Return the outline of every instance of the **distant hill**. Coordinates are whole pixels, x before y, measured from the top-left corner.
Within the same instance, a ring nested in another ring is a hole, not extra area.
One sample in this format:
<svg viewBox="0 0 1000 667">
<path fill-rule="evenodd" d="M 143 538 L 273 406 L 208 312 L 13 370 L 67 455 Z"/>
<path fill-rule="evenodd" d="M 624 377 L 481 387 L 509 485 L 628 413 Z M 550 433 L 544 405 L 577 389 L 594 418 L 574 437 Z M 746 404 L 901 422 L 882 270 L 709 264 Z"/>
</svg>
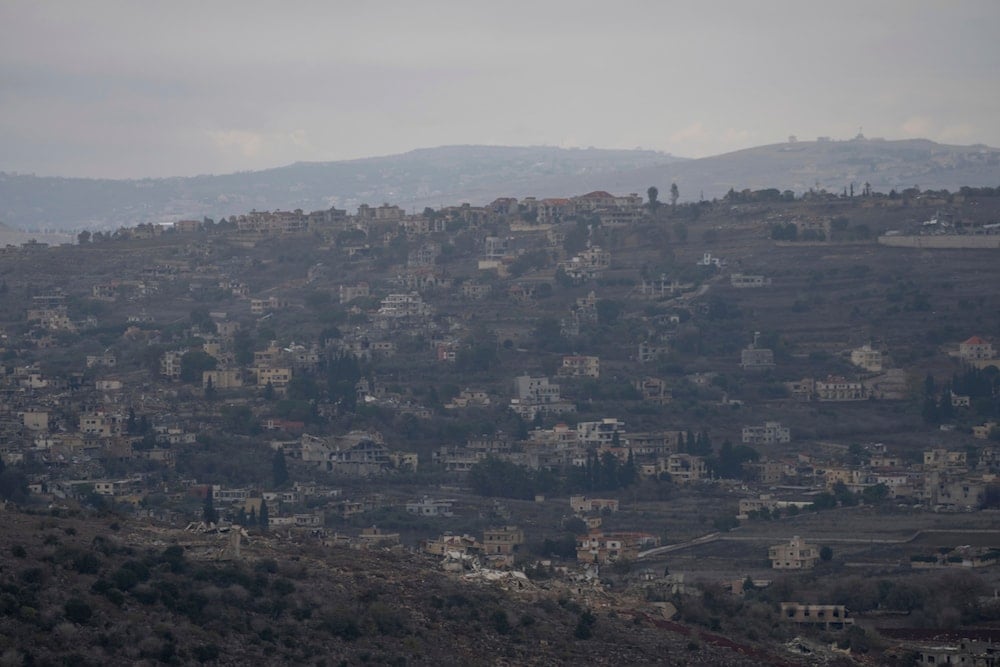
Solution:
<svg viewBox="0 0 1000 667">
<path fill-rule="evenodd" d="M 0 173 L 0 219 L 19 229 L 104 229 L 147 222 L 171 222 L 178 219 L 227 216 L 252 210 L 316 210 L 335 206 L 353 211 L 359 203 L 396 203 L 409 210 L 468 202 L 481 205 L 499 196 L 571 196 L 598 189 L 621 193 L 637 192 L 644 195 L 650 185 L 658 186 L 664 199 L 671 183 L 678 183 L 682 200 L 719 197 L 730 190 L 773 188 L 801 193 L 814 187 L 839 192 L 853 184 L 858 192 L 867 181 L 876 192 L 911 187 L 954 190 L 961 186 L 1000 186 L 1000 150 L 983 146 L 949 146 L 926 140 L 862 140 L 802 142 L 769 145 L 691 161 L 655 151 L 516 147 L 454 146 L 416 150 L 399 155 L 338 162 L 300 163 L 274 169 L 215 176 L 133 180 L 107 180 L 43 177 Z"/>
<path fill-rule="evenodd" d="M 665 153 L 637 150 L 569 149 L 542 147 L 452 146 L 417 150 L 398 155 L 337 162 L 299 163 L 275 169 L 215 176 L 130 180 L 64 178 L 0 173 L 0 219 L 20 229 L 102 229 L 148 222 L 172 222 L 178 219 L 226 216 L 256 210 L 318 210 L 335 206 L 353 211 L 359 204 L 391 202 L 408 208 L 456 204 L 463 201 L 480 203 L 508 193 L 540 193 L 572 191 L 575 180 L 591 176 L 598 182 L 616 173 L 667 164 L 680 160 Z"/>
<path fill-rule="evenodd" d="M 614 183 L 604 183 L 605 189 L 616 190 L 634 189 L 646 184 L 656 184 L 663 191 L 663 184 L 677 182 L 682 199 L 712 198 L 723 195 L 729 190 L 774 188 L 802 193 L 814 188 L 838 193 L 854 184 L 857 193 L 867 181 L 875 191 L 885 192 L 917 186 L 923 189 L 947 189 L 953 191 L 964 185 L 979 187 L 1000 185 L 1000 150 L 981 145 L 969 146 L 951 146 L 920 139 L 891 141 L 857 139 L 848 141 L 823 141 L 774 144 L 670 165 L 650 167 L 618 174 Z"/>
</svg>

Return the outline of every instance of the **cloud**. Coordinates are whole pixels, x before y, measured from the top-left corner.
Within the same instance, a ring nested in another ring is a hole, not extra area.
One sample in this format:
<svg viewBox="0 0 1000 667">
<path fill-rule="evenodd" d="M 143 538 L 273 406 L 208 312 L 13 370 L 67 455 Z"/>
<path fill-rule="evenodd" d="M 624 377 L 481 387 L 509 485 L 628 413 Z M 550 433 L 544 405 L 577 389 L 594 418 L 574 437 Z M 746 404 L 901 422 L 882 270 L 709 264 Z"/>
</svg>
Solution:
<svg viewBox="0 0 1000 667">
<path fill-rule="evenodd" d="M 924 116 L 916 116 L 908 119 L 901 124 L 900 129 L 904 136 L 909 137 L 924 138 L 930 136 L 932 131 L 933 125 L 932 121 L 928 118 Z"/>
<path fill-rule="evenodd" d="M 670 141 L 676 143 L 682 143 L 707 141 L 710 138 L 703 124 L 698 121 L 670 135 Z"/>
<path fill-rule="evenodd" d="M 241 130 L 230 129 L 232 130 L 209 131 L 208 135 L 218 150 L 229 153 L 236 152 L 247 158 L 258 157 L 264 142 L 262 134 Z"/>
<path fill-rule="evenodd" d="M 295 159 L 294 156 L 314 153 L 315 149 L 309 140 L 306 131 L 302 129 L 279 132 L 264 132 L 240 129 L 208 130 L 207 135 L 217 150 L 227 156 L 237 156 L 248 159 L 262 158 L 263 164 L 270 160 L 280 160 Z"/>
<path fill-rule="evenodd" d="M 957 142 L 961 143 L 976 142 L 982 136 L 982 132 L 976 127 L 969 123 L 958 123 L 960 124 L 949 125 L 943 128 L 940 133 L 939 137 L 942 142 Z"/>
</svg>

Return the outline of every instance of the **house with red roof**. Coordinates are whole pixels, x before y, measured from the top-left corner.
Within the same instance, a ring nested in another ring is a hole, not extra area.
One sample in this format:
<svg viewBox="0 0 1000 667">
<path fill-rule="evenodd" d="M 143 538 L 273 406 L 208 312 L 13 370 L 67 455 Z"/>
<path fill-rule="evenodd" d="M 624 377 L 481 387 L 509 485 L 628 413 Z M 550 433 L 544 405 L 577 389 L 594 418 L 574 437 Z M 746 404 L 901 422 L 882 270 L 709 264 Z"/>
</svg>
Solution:
<svg viewBox="0 0 1000 667">
<path fill-rule="evenodd" d="M 973 336 L 960 344 L 959 349 L 959 357 L 966 361 L 976 361 L 994 359 L 996 354 L 993 348 L 992 344 L 978 336 Z"/>
</svg>

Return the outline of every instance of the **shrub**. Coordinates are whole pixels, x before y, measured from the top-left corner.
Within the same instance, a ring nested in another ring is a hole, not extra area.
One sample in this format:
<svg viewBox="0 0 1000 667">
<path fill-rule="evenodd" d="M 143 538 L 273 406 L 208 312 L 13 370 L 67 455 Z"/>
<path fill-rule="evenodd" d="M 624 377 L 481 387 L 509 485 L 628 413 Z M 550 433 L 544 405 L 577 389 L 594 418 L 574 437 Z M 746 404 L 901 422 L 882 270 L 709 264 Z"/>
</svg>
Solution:
<svg viewBox="0 0 1000 667">
<path fill-rule="evenodd" d="M 491 615 L 491 621 L 494 628 L 499 634 L 506 635 L 511 632 L 512 628 L 506 612 L 504 610 L 498 609 Z"/>
<path fill-rule="evenodd" d="M 214 644 L 207 644 L 205 645 L 196 646 L 193 650 L 194 657 L 200 662 L 203 663 L 217 660 L 220 654 L 220 650 L 218 646 Z"/>
<path fill-rule="evenodd" d="M 84 601 L 78 598 L 71 598 L 64 604 L 64 612 L 67 620 L 77 624 L 84 624 L 89 621 L 93 613 L 91 607 Z"/>
<path fill-rule="evenodd" d="M 272 583 L 272 588 L 277 595 L 282 596 L 287 596 L 296 591 L 294 583 L 287 579 L 283 578 L 278 578 Z"/>
<path fill-rule="evenodd" d="M 585 640 L 591 638 L 593 634 L 593 627 L 596 623 L 597 617 L 589 610 L 585 610 L 580 616 L 577 624 L 574 630 L 574 638 Z"/>
<path fill-rule="evenodd" d="M 94 553 L 85 552 L 75 556 L 72 561 L 73 567 L 79 574 L 96 574 L 99 570 L 102 564 L 100 559 Z"/>
<path fill-rule="evenodd" d="M 116 587 L 122 591 L 128 591 L 137 585 L 141 581 L 133 569 L 122 566 L 111 576 Z"/>
</svg>

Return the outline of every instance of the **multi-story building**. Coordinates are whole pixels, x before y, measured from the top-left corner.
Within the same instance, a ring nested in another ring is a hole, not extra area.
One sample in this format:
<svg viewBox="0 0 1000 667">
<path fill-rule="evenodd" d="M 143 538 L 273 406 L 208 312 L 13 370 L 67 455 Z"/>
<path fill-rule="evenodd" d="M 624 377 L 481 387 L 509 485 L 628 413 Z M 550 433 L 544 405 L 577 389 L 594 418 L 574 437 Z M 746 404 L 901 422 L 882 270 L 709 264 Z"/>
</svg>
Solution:
<svg viewBox="0 0 1000 667">
<path fill-rule="evenodd" d="M 978 336 L 973 336 L 960 344 L 959 349 L 959 355 L 963 360 L 970 361 L 986 360 L 995 358 L 996 355 L 991 343 Z"/>
<path fill-rule="evenodd" d="M 816 380 L 814 394 L 819 401 L 858 401 L 867 399 L 869 394 L 864 384 L 859 381 L 854 381 L 838 376 L 828 376 L 826 380 Z"/>
<path fill-rule="evenodd" d="M 674 482 L 686 482 L 695 481 L 706 478 L 708 473 L 706 461 L 701 457 L 683 453 L 676 453 L 670 455 L 667 459 L 667 466 L 666 471 Z"/>
<path fill-rule="evenodd" d="M 742 430 L 742 442 L 745 444 L 755 444 L 759 445 L 772 444 L 790 443 L 790 429 L 786 427 L 782 427 L 780 422 L 770 421 L 758 426 L 744 426 Z"/>
<path fill-rule="evenodd" d="M 851 351 L 851 363 L 869 372 L 881 372 L 883 369 L 883 361 L 882 352 L 872 348 L 870 344 L 866 344 Z"/>
<path fill-rule="evenodd" d="M 559 374 L 564 376 L 598 378 L 600 374 L 600 359 L 596 356 L 592 356 L 573 355 L 563 357 L 561 368 L 559 370 Z"/>
<path fill-rule="evenodd" d="M 515 526 L 503 526 L 505 527 L 484 530 L 483 546 L 485 555 L 490 556 L 496 555 L 511 556 L 515 553 L 520 545 L 524 544 L 525 540 L 523 530 Z"/>
<path fill-rule="evenodd" d="M 801 538 L 795 535 L 789 543 L 770 547 L 768 553 L 773 569 L 806 569 L 814 567 L 819 560 L 819 549 L 815 546 L 807 543 Z"/>
</svg>

